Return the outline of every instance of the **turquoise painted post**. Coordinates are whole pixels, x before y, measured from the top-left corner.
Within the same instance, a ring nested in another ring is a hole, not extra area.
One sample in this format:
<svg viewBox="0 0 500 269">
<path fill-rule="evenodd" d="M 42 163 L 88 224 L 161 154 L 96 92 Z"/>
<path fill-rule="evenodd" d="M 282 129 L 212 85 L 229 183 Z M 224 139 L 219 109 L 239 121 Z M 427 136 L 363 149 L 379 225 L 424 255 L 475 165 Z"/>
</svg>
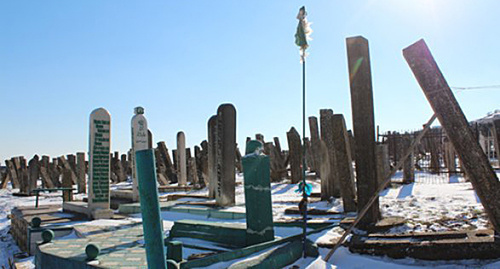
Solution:
<svg viewBox="0 0 500 269">
<path fill-rule="evenodd" d="M 164 236 L 159 204 L 157 181 L 154 152 L 152 149 L 136 151 L 137 176 L 139 185 L 140 205 L 142 214 L 143 224 L 143 229 L 148 268 L 153 268 L 166 269 L 166 255 L 164 245 Z"/>
<path fill-rule="evenodd" d="M 247 143 L 246 154 L 242 159 L 242 163 L 244 172 L 244 186 L 245 196 L 246 218 L 247 225 L 246 234 L 246 242 L 248 246 L 268 241 L 274 240 L 274 233 L 272 213 L 272 205 L 270 185 L 270 163 L 269 156 L 261 154 L 263 145 L 260 141 L 252 140 Z"/>
</svg>

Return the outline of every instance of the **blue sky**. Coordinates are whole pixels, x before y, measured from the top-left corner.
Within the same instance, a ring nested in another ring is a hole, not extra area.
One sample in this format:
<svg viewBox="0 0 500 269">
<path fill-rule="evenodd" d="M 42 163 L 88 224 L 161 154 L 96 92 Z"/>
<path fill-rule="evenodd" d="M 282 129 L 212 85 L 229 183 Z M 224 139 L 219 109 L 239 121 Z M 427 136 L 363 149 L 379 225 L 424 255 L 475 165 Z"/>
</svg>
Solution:
<svg viewBox="0 0 500 269">
<path fill-rule="evenodd" d="M 280 137 L 282 145 L 286 148 L 286 132 L 294 125 L 301 133 L 301 68 L 298 49 L 293 42 L 297 21 L 295 17 L 301 5 L 306 5 L 313 31 L 307 62 L 307 115 L 317 115 L 320 108 L 330 108 L 346 117 L 348 128 L 352 127 L 345 38 L 360 35 L 369 39 L 371 57 L 376 123 L 383 130 L 417 130 L 433 113 L 402 55 L 402 49 L 424 37 L 449 84 L 458 87 L 499 85 L 500 63 L 498 25 L 499 1 L 429 0 L 326 1 L 110 1 L 4 1 L 0 2 L 0 109 L 1 113 L 0 160 L 19 155 L 30 157 L 36 153 L 54 156 L 88 150 L 88 117 L 93 108 L 104 107 L 110 112 L 112 119 L 112 150 L 127 151 L 130 145 L 130 121 L 135 106 L 142 105 L 155 141 L 166 141 L 168 149 L 175 148 L 176 133 L 182 129 L 186 134 L 187 145 L 191 147 L 206 138 L 207 121 L 221 103 L 232 102 L 237 110 L 237 137 L 241 150 L 246 137 L 259 132 L 268 140 L 275 136 Z M 499 107 L 500 93 L 499 88 L 457 92 L 456 96 L 468 120 L 474 120 Z"/>
</svg>

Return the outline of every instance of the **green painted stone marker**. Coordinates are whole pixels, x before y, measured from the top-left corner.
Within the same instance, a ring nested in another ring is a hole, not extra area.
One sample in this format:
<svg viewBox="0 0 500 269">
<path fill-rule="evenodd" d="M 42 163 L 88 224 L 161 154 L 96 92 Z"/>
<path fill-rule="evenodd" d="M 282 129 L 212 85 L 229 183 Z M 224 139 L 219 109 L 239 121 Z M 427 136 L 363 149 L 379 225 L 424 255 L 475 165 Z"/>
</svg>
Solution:
<svg viewBox="0 0 500 269">
<path fill-rule="evenodd" d="M 246 154 L 242 159 L 244 174 L 245 203 L 246 209 L 246 220 L 247 224 L 246 235 L 246 240 L 247 246 L 269 241 L 274 240 L 274 234 L 272 214 L 272 207 L 270 183 L 270 163 L 269 156 L 261 154 L 263 146 L 260 141 L 252 140 L 247 143 Z"/>
</svg>

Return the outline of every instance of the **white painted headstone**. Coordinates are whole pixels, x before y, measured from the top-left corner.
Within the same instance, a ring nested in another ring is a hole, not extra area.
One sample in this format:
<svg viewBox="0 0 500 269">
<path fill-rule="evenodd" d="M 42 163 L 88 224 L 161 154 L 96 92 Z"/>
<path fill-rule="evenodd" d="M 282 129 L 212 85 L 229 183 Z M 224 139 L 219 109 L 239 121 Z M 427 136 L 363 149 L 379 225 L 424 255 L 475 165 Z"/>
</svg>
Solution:
<svg viewBox="0 0 500 269">
<path fill-rule="evenodd" d="M 110 207 L 109 183 L 110 179 L 110 114 L 105 108 L 98 108 L 93 111 L 90 116 L 89 163 L 89 184 L 88 188 L 89 192 L 88 197 L 88 205 L 91 210 L 96 209 L 109 209 Z"/>
<path fill-rule="evenodd" d="M 144 115 L 144 108 L 140 107 L 136 107 L 134 110 L 134 115 L 131 120 L 132 142 L 132 168 L 133 190 L 133 200 L 138 202 L 139 198 L 138 187 L 136 166 L 135 157 L 135 151 L 141 150 L 148 149 L 149 142 L 148 139 L 148 132 L 147 121 Z"/>
</svg>

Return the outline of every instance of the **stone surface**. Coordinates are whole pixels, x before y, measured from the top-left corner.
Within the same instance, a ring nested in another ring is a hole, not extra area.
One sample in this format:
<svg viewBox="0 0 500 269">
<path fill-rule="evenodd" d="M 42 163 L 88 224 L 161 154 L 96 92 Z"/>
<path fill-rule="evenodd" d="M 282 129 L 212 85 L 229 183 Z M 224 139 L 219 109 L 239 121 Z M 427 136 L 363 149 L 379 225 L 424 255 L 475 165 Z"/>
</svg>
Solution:
<svg viewBox="0 0 500 269">
<path fill-rule="evenodd" d="M 372 86 L 370 60 L 368 41 L 364 38 L 360 36 L 346 39 L 347 47 L 352 112 L 353 128 L 356 148 L 355 152 L 356 174 L 358 205 L 358 213 L 364 208 L 378 187 L 375 156 L 375 135 L 374 112 Z M 360 222 L 360 227 L 370 224 L 376 223 L 380 217 L 379 203 L 377 198 Z"/>
<path fill-rule="evenodd" d="M 85 153 L 79 151 L 76 155 L 76 165 L 77 185 L 77 192 L 80 193 L 86 193 L 86 168 Z"/>
<path fill-rule="evenodd" d="M 216 145 L 217 117 L 214 115 L 209 119 L 208 124 L 208 150 L 207 157 L 208 169 L 207 167 L 208 173 L 208 180 L 209 194 L 209 198 L 215 198 L 215 192 L 217 184 L 217 172 L 216 149 L 217 151 Z"/>
<path fill-rule="evenodd" d="M 334 150 L 338 180 L 343 203 L 344 211 L 347 212 L 355 212 L 357 208 L 355 199 L 356 197 L 356 192 L 355 187 L 351 153 L 349 149 L 349 139 L 344 118 L 342 114 L 334 114 L 332 118 Z"/>
<path fill-rule="evenodd" d="M 291 175 L 291 184 L 295 184 L 301 181 L 302 177 L 302 148 L 299 134 L 294 127 L 290 127 L 292 128 L 287 132 L 287 138 L 289 150 L 290 165 Z"/>
<path fill-rule="evenodd" d="M 181 131 L 177 133 L 177 151 L 176 149 L 177 157 L 177 168 L 178 182 L 179 186 L 186 186 L 187 184 L 187 164 L 186 155 L 185 140 L 185 136 L 184 132 Z"/>
<path fill-rule="evenodd" d="M 309 122 L 311 142 L 311 153 L 312 157 L 311 170 L 316 172 L 317 175 L 319 175 L 320 166 L 321 162 L 320 156 L 321 146 L 319 133 L 318 122 L 317 118 L 313 116 L 312 116 L 308 118 Z"/>
<path fill-rule="evenodd" d="M 322 160 L 323 165 L 329 164 L 329 171 L 328 175 L 322 175 L 322 182 L 325 181 L 321 186 L 326 188 L 321 190 L 322 194 L 322 199 L 328 199 L 333 196 L 334 197 L 340 197 L 340 186 L 339 186 L 336 166 L 335 153 L 333 135 L 333 111 L 330 109 L 320 109 L 321 140 L 325 143 L 328 155 L 328 164 Z"/>
<path fill-rule="evenodd" d="M 218 205 L 223 206 L 235 205 L 235 176 L 236 142 L 236 110 L 232 104 L 222 104 L 217 111 L 216 138 L 216 167 L 217 174 L 216 201 Z"/>
<path fill-rule="evenodd" d="M 91 113 L 90 118 L 89 137 L 89 178 L 88 185 L 89 208 L 93 210 L 98 208 L 101 209 L 109 209 L 110 199 L 109 193 L 110 175 L 110 153 L 111 121 L 110 114 L 103 108 L 98 108 Z"/>
</svg>

